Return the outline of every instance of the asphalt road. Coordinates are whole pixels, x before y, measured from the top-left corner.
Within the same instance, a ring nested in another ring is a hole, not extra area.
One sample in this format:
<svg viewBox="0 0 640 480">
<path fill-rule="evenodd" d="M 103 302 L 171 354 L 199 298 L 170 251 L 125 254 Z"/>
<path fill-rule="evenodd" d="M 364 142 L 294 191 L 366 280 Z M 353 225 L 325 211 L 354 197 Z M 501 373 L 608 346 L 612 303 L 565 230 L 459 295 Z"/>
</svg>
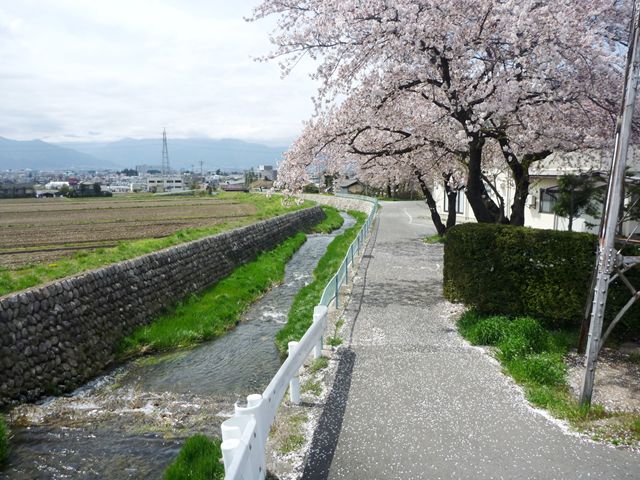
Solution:
<svg viewBox="0 0 640 480">
<path fill-rule="evenodd" d="M 338 373 L 307 460 L 304 479 L 440 479 L 458 478 L 481 479 L 563 479 L 586 478 L 603 479 L 640 478 L 640 453 L 596 444 L 569 432 L 559 423 L 534 410 L 526 403 L 520 390 L 502 373 L 498 364 L 478 349 L 467 344 L 458 334 L 451 318 L 456 308 L 442 299 L 442 246 L 424 244 L 421 239 L 434 230 L 424 204 L 417 202 L 383 203 L 378 228 L 370 242 L 359 275 L 354 283 L 354 292 L 347 315 L 347 328 L 351 329 L 350 346 L 342 355 Z"/>
</svg>

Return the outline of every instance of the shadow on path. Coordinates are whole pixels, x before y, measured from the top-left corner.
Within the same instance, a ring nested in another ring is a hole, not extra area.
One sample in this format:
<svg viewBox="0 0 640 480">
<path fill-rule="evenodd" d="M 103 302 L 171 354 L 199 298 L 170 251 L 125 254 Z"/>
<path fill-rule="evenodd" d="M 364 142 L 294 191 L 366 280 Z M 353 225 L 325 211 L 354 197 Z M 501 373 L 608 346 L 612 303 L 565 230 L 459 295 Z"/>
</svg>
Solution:
<svg viewBox="0 0 640 480">
<path fill-rule="evenodd" d="M 349 392 L 351 385 L 351 377 L 356 357 L 355 352 L 350 348 L 343 351 L 341 356 L 333 385 L 314 435 L 302 478 L 306 480 L 327 480 L 336 449 L 341 430 Z"/>
</svg>

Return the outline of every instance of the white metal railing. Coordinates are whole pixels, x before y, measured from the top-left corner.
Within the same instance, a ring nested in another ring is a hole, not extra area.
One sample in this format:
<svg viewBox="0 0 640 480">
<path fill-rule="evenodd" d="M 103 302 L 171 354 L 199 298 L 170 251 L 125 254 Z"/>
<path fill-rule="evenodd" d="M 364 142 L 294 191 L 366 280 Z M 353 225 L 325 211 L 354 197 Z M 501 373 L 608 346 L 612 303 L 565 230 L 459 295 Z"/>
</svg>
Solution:
<svg viewBox="0 0 640 480">
<path fill-rule="evenodd" d="M 336 273 L 327 284 L 321 297 L 319 304 L 328 306 L 334 299 L 336 308 L 339 308 L 339 290 L 342 285 L 348 282 L 348 272 L 349 266 L 353 264 L 356 257 L 360 252 L 364 245 L 364 240 L 369 232 L 374 218 L 377 211 L 378 202 L 375 198 L 355 195 L 336 194 L 342 197 L 368 201 L 373 203 L 373 207 L 365 223 L 354 241 L 350 246 L 346 255 Z"/>
<path fill-rule="evenodd" d="M 288 342 L 289 349 L 287 358 L 262 394 L 248 395 L 246 408 L 235 404 L 235 415 L 221 424 L 222 442 L 221 446 L 225 471 L 225 480 L 261 480 L 265 478 L 266 470 L 265 445 L 278 408 L 289 387 L 291 403 L 300 404 L 300 387 L 298 378 L 299 372 L 308 356 L 312 353 L 315 359 L 322 356 L 323 336 L 327 321 L 328 306 L 334 299 L 337 308 L 340 286 L 348 281 L 348 269 L 364 246 L 364 241 L 370 229 L 377 210 L 377 200 L 367 197 L 340 195 L 345 197 L 359 199 L 373 202 L 373 207 L 357 237 L 351 245 L 338 271 L 325 287 L 319 306 L 314 307 L 313 322 L 299 342 Z"/>
</svg>

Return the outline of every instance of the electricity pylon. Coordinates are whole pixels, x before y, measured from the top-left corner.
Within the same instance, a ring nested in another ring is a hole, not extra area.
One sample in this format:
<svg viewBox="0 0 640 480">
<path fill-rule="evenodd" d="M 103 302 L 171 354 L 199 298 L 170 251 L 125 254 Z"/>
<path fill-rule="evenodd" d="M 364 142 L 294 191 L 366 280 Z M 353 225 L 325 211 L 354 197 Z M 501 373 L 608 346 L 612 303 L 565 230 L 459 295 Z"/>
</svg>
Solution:
<svg viewBox="0 0 640 480">
<path fill-rule="evenodd" d="M 591 403 L 597 358 L 603 344 L 612 330 L 626 312 L 640 296 L 640 291 L 636 290 L 626 277 L 625 272 L 640 262 L 640 257 L 623 256 L 620 250 L 616 252 L 614 243 L 617 230 L 622 197 L 627 154 L 630 141 L 633 114 L 637 91 L 640 56 L 640 34 L 638 0 L 634 4 L 633 17 L 627 61 L 623 94 L 623 101 L 616 126 L 614 151 L 604 213 L 599 237 L 598 258 L 586 357 L 586 369 L 580 401 L 584 406 Z M 613 319 L 603 337 L 602 334 L 603 323 L 609 284 L 618 278 L 628 287 L 632 294 L 631 298 Z"/>
<path fill-rule="evenodd" d="M 166 129 L 163 129 L 163 140 L 162 161 L 162 165 L 161 170 L 162 176 L 166 177 L 166 176 L 170 175 L 170 170 L 168 150 L 167 141 Z"/>
</svg>

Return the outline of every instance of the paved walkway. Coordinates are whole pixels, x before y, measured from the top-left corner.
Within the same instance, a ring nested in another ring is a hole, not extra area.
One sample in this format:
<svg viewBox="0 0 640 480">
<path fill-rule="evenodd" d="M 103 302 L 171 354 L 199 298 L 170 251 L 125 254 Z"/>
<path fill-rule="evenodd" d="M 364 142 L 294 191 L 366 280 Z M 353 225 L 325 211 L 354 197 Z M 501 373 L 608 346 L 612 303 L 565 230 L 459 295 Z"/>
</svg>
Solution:
<svg viewBox="0 0 640 480">
<path fill-rule="evenodd" d="M 423 244 L 421 238 L 434 231 L 423 203 L 398 202 L 383 204 L 378 231 L 371 240 L 358 277 L 347 316 L 352 328 L 350 347 L 342 355 L 337 376 L 307 461 L 304 479 L 447 479 L 451 478 L 560 479 L 587 478 L 601 479 L 640 478 L 640 454 L 595 444 L 566 432 L 558 425 L 527 405 L 517 387 L 501 373 L 497 363 L 461 339 L 448 315 L 453 307 L 441 297 L 442 265 L 442 247 Z"/>
</svg>

